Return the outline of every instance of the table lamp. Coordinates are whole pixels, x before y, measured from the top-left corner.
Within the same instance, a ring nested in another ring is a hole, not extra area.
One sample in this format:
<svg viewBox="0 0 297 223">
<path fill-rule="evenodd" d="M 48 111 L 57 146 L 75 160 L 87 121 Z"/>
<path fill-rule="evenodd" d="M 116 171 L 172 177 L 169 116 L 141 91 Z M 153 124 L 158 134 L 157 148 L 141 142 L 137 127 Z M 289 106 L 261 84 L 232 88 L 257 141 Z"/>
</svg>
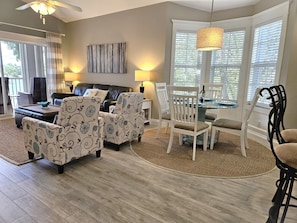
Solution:
<svg viewBox="0 0 297 223">
<path fill-rule="evenodd" d="M 77 76 L 79 76 L 75 73 L 69 72 L 65 72 L 64 75 L 65 82 L 66 86 L 68 86 L 69 87 L 71 92 L 73 91 L 73 82 L 77 80 Z"/>
<path fill-rule="evenodd" d="M 144 93 L 144 89 L 143 82 L 145 81 L 149 81 L 150 79 L 150 71 L 139 70 L 135 70 L 135 81 L 139 81 L 141 82 L 140 91 L 142 93 Z"/>
</svg>

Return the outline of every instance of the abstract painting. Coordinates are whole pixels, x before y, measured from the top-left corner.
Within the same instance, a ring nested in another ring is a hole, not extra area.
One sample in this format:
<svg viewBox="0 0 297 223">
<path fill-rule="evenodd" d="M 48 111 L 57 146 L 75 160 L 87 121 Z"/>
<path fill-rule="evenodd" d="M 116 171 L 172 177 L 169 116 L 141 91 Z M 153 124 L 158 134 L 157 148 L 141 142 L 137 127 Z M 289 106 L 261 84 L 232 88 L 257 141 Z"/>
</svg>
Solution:
<svg viewBox="0 0 297 223">
<path fill-rule="evenodd" d="M 126 43 L 124 42 L 122 43 L 102 44 L 88 45 L 87 48 L 88 71 L 88 72 L 93 73 L 127 73 L 126 48 Z"/>
</svg>

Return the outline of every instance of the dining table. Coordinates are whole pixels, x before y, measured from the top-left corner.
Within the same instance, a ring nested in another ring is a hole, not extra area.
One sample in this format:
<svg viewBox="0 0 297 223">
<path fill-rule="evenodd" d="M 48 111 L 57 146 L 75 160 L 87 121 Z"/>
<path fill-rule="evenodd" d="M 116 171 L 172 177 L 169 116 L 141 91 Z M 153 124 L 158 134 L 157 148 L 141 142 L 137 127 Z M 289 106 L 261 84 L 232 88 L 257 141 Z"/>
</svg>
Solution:
<svg viewBox="0 0 297 223">
<path fill-rule="evenodd" d="M 205 114 L 207 109 L 227 109 L 236 108 L 238 107 L 238 103 L 234 101 L 229 100 L 225 100 L 207 99 L 207 98 L 202 101 L 204 102 L 199 102 L 198 105 L 198 114 L 199 112 L 198 119 L 200 121 L 205 121 Z"/>
</svg>

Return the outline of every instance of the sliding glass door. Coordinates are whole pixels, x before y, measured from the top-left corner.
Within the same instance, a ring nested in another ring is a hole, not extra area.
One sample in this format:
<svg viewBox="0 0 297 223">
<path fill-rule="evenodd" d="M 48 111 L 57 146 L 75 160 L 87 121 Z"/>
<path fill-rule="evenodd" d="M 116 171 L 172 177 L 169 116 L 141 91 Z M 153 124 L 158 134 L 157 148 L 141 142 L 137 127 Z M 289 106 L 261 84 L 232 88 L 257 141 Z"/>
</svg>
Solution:
<svg viewBox="0 0 297 223">
<path fill-rule="evenodd" d="M 0 58 L 2 62 L 0 63 L 1 67 L 1 80 L 6 80 L 6 85 L 1 83 L 1 98 L 3 102 L 3 109 L 0 108 L 0 114 L 12 114 L 13 108 L 17 107 L 17 100 L 18 92 L 30 92 L 30 86 L 29 84 L 32 77 L 46 77 L 46 49 L 45 45 L 26 43 L 15 41 L 0 40 Z"/>
</svg>

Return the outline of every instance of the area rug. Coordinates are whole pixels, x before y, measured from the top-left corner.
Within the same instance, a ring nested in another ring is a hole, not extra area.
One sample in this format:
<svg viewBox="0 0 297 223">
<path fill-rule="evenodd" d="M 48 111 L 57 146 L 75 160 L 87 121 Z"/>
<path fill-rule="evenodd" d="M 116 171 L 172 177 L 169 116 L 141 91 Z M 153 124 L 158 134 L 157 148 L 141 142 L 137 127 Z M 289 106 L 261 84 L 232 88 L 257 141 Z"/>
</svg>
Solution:
<svg viewBox="0 0 297 223">
<path fill-rule="evenodd" d="M 257 142 L 249 140 L 249 147 L 246 151 L 247 153 L 247 157 L 241 157 L 239 137 L 231 134 L 220 132 L 219 142 L 215 143 L 214 150 L 203 151 L 201 147 L 197 147 L 196 160 L 192 162 L 192 145 L 184 145 L 180 146 L 178 142 L 178 135 L 175 135 L 171 152 L 166 154 L 170 133 L 165 134 L 165 129 L 161 130 L 159 139 L 155 137 L 157 129 L 151 129 L 153 130 L 148 130 L 143 134 L 141 142 L 133 141 L 130 146 L 136 155 L 149 162 L 160 167 L 193 175 L 212 177 L 233 178 L 257 176 L 271 171 L 275 166 L 275 160 L 270 150 Z"/>
<path fill-rule="evenodd" d="M 15 119 L 13 118 L 9 118 L 11 119 L 6 119 L 0 120 L 0 157 L 16 165 L 21 165 L 33 161 L 28 159 L 28 154 L 24 147 L 24 137 L 22 129 L 17 128 L 15 123 Z"/>
</svg>

